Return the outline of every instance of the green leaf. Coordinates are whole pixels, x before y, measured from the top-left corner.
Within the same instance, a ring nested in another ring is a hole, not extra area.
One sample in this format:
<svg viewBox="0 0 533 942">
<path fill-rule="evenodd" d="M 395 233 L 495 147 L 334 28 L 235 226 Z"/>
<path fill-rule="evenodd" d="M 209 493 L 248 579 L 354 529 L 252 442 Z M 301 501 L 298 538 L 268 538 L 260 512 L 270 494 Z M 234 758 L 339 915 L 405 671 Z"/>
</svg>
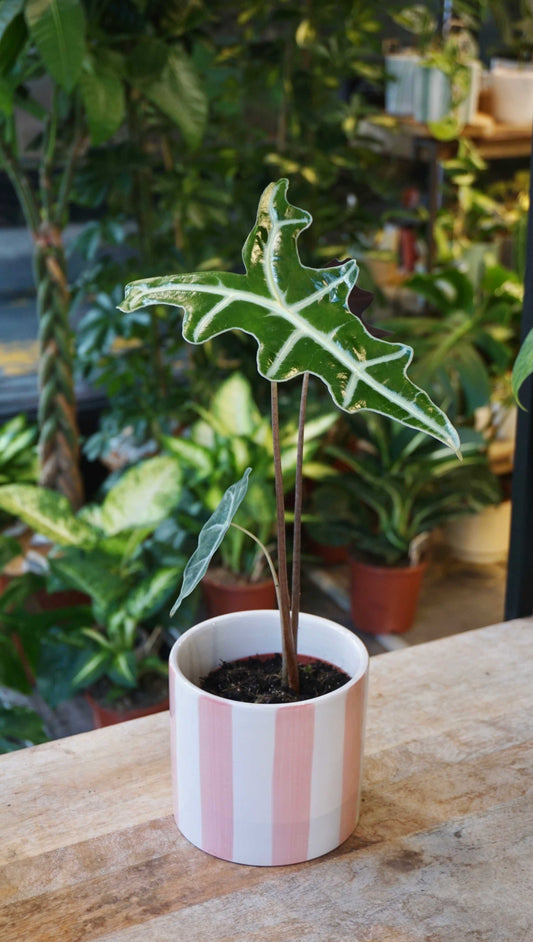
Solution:
<svg viewBox="0 0 533 942">
<path fill-rule="evenodd" d="M 126 588 L 119 574 L 112 571 L 112 562 L 107 555 L 96 550 L 86 553 L 77 549 L 68 549 L 63 555 L 50 558 L 49 562 L 51 571 L 54 575 L 62 580 L 65 584 L 89 595 L 94 604 L 102 611 L 106 611 L 114 605 L 118 604 L 124 595 Z"/>
<path fill-rule="evenodd" d="M 410 347 L 373 338 L 359 319 L 350 312 L 347 301 L 358 275 L 357 263 L 353 259 L 333 268 L 314 269 L 301 266 L 296 239 L 311 222 L 310 214 L 286 202 L 287 180 L 281 180 L 266 189 L 260 201 L 256 223 L 243 248 L 246 275 L 223 272 L 205 272 L 137 281 L 128 286 L 122 310 L 130 312 L 142 306 L 161 303 L 182 307 L 184 311 L 183 336 L 192 343 L 202 343 L 225 331 L 239 329 L 254 336 L 258 343 L 257 363 L 260 374 L 270 381 L 284 381 L 307 371 L 322 379 L 339 407 L 348 412 L 369 409 L 430 434 L 455 449 L 459 446 L 457 433 L 443 412 L 405 374 L 414 353 Z"/>
<path fill-rule="evenodd" d="M 0 703 L 0 753 L 6 753 L 26 746 L 46 742 L 47 738 L 41 717 L 30 708 L 22 706 L 5 706 Z"/>
<path fill-rule="evenodd" d="M 128 614 L 138 621 L 149 617 L 160 609 L 168 597 L 173 586 L 175 586 L 182 572 L 182 567 L 169 567 L 160 569 L 141 581 L 128 595 L 125 606 Z"/>
<path fill-rule="evenodd" d="M 180 593 L 169 615 L 174 615 L 183 600 L 194 590 L 205 574 L 212 558 L 222 541 L 238 508 L 246 495 L 251 468 L 247 468 L 241 479 L 227 489 L 219 505 L 200 531 L 197 548 L 190 558 L 185 568 Z"/>
<path fill-rule="evenodd" d="M 125 651 L 116 654 L 107 672 L 111 680 L 119 685 L 130 689 L 137 686 L 137 680 L 138 672 L 136 658 L 134 652 Z"/>
<path fill-rule="evenodd" d="M 0 684 L 11 689 L 16 690 L 25 694 L 31 692 L 31 686 L 27 678 L 18 652 L 11 638 L 0 633 Z"/>
<path fill-rule="evenodd" d="M 92 143 L 96 145 L 104 143 L 118 130 L 123 121 L 125 113 L 125 100 L 124 87 L 120 76 L 105 62 L 100 61 L 88 56 L 85 61 L 80 79 L 80 88 L 86 111 Z"/>
<path fill-rule="evenodd" d="M 100 518 L 101 525 L 108 535 L 115 535 L 126 529 L 136 527 L 154 527 L 167 517 L 170 511 L 179 501 L 182 491 L 182 476 L 178 460 L 170 456 L 155 456 L 129 469 L 107 495 L 103 503 Z"/>
<path fill-rule="evenodd" d="M 0 573 L 9 562 L 17 556 L 21 554 L 21 548 L 19 542 L 15 539 L 0 532 Z"/>
<path fill-rule="evenodd" d="M 526 379 L 533 371 L 533 328 L 527 335 L 524 340 L 517 357 L 512 370 L 512 389 L 514 397 L 521 408 L 525 408 L 520 401 L 518 394 L 523 383 Z"/>
<path fill-rule="evenodd" d="M 6 30 L 13 21 L 22 11 L 24 4 L 24 0 L 4 0 L 0 6 L 0 39 L 2 38 Z"/>
<path fill-rule="evenodd" d="M 202 476 L 206 476 L 213 473 L 214 469 L 214 465 L 211 451 L 207 448 L 188 439 L 177 437 L 165 436 L 163 440 L 165 448 L 175 456 L 181 460 L 181 465 L 192 469 Z"/>
<path fill-rule="evenodd" d="M 254 401 L 250 383 L 242 374 L 234 373 L 231 377 L 224 381 L 216 391 L 211 404 L 211 413 L 217 421 L 221 434 L 228 436 L 236 435 L 246 437 L 252 435 L 255 429 L 261 422 L 261 416 Z"/>
<path fill-rule="evenodd" d="M 48 70 L 57 83 L 68 92 L 72 91 L 80 75 L 86 50 L 85 37 L 85 18 L 82 3 L 78 0 L 26 0 L 25 15 L 30 34 Z"/>
<path fill-rule="evenodd" d="M 199 77 L 191 61 L 183 51 L 176 48 L 170 53 L 161 76 L 159 80 L 143 88 L 144 94 L 180 128 L 188 144 L 192 147 L 199 146 L 205 127 L 207 116 L 207 100 Z"/>
<path fill-rule="evenodd" d="M 27 29 L 24 17 L 21 13 L 17 15 L 5 26 L 2 22 L 2 15 L 5 11 L 5 7 L 10 4 L 6 4 L 0 10 L 0 73 L 5 74 L 10 71 L 15 64 L 27 39 Z M 11 100 L 13 97 L 14 90 L 11 86 Z"/>
<path fill-rule="evenodd" d="M 90 546 L 96 542 L 97 534 L 94 529 L 75 516 L 67 498 L 56 492 L 35 485 L 25 484 L 0 486 L 0 508 L 17 517 L 37 532 L 60 545 Z"/>
</svg>

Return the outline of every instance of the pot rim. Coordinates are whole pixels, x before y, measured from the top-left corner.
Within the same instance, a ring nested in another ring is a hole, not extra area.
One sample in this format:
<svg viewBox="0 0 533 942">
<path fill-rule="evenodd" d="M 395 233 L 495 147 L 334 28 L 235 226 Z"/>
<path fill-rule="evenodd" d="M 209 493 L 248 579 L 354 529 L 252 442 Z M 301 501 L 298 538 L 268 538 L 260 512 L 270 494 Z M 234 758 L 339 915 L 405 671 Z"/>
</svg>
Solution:
<svg viewBox="0 0 533 942">
<path fill-rule="evenodd" d="M 357 649 L 360 656 L 359 670 L 341 687 L 315 698 L 279 704 L 252 703 L 224 698 L 204 690 L 187 678 L 179 666 L 178 657 L 180 647 L 186 640 L 191 641 L 191 632 L 200 633 L 214 622 L 218 624 L 236 619 L 243 620 L 255 613 L 271 621 L 273 616 L 280 618 L 278 609 L 270 610 L 257 610 L 228 613 L 220 616 L 214 616 L 194 625 L 178 638 L 170 651 L 169 658 L 170 675 L 174 674 L 182 684 L 199 695 L 213 701 L 233 704 L 235 708 L 257 711 L 271 711 L 291 709 L 310 703 L 317 704 L 343 696 L 367 675 L 369 664 L 369 653 L 363 641 L 353 632 L 333 620 L 310 613 L 300 613 L 300 618 L 308 617 L 321 622 L 325 631 L 331 630 L 342 636 L 345 641 Z M 242 657 L 254 656 L 254 652 L 242 653 Z M 311 655 L 318 659 L 325 660 L 318 655 Z M 338 667 L 332 660 L 333 666 Z"/>
</svg>

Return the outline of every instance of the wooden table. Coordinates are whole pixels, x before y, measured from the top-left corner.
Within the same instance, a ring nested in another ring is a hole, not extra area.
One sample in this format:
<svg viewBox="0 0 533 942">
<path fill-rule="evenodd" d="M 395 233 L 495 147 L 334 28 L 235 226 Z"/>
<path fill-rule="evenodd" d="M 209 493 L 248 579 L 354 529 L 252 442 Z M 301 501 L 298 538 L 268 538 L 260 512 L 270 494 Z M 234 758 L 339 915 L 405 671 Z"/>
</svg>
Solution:
<svg viewBox="0 0 533 942">
<path fill-rule="evenodd" d="M 445 942 L 531 942 L 533 938 L 533 804 L 531 798 L 533 778 L 533 621 L 527 618 L 372 658 L 363 806 L 360 824 L 354 835 L 333 854 L 301 866 L 262 869 L 229 864 L 205 855 L 182 839 L 171 817 L 167 714 L 75 736 L 0 758 L 2 813 L 0 849 L 0 939 L 4 942 L 206 942 L 270 942 Z"/>
</svg>

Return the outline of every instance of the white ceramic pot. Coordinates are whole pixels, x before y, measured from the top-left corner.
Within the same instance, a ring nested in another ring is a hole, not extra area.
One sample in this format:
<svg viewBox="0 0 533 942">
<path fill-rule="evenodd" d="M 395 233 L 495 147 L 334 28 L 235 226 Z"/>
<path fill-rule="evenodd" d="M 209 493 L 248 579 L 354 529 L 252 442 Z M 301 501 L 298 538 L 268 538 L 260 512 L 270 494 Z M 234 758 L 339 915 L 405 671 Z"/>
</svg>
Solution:
<svg viewBox="0 0 533 942">
<path fill-rule="evenodd" d="M 496 65 L 491 69 L 492 107 L 494 117 L 500 122 L 521 125 L 531 125 L 533 121 L 533 70 L 529 68 L 512 67 L 508 65 Z"/>
<path fill-rule="evenodd" d="M 238 863 L 257 865 L 280 865 L 306 861 L 332 850 L 349 837 L 358 821 L 368 667 L 368 654 L 362 642 L 349 630 L 319 616 L 300 615 L 299 653 L 327 660 L 347 672 L 351 680 L 338 690 L 315 699 L 291 704 L 251 704 L 227 700 L 202 691 L 196 683 L 223 661 L 280 651 L 279 612 L 266 610 L 228 614 L 204 621 L 186 632 L 173 647 L 170 656 L 170 691 L 171 747 L 175 820 L 183 835 L 196 846 L 218 857 Z"/>
<path fill-rule="evenodd" d="M 440 121 L 449 113 L 451 105 L 451 89 L 449 79 L 440 69 L 422 65 L 416 70 L 414 84 L 414 108 L 413 113 L 416 120 L 423 123 Z"/>
<path fill-rule="evenodd" d="M 506 500 L 497 505 L 487 507 L 478 513 L 462 517 L 448 522 L 443 529 L 445 541 L 457 559 L 476 564 L 487 564 L 505 561 L 508 554 L 510 534 L 511 512 L 511 500 Z"/>
<path fill-rule="evenodd" d="M 452 90 L 449 78 L 438 68 L 421 65 L 416 70 L 414 80 L 414 116 L 416 120 L 423 123 L 440 121 L 450 113 L 452 106 Z M 457 119 L 461 125 L 471 122 L 477 110 L 481 77 L 481 64 L 474 60 L 469 67 L 469 81 L 467 94 L 461 94 L 462 102 L 455 107 L 455 112 Z"/>
<path fill-rule="evenodd" d="M 398 116 L 413 115 L 414 80 L 420 59 L 418 55 L 412 52 L 407 51 L 402 53 L 393 53 L 385 56 L 385 69 L 387 76 L 385 91 L 385 110 L 391 115 Z"/>
</svg>

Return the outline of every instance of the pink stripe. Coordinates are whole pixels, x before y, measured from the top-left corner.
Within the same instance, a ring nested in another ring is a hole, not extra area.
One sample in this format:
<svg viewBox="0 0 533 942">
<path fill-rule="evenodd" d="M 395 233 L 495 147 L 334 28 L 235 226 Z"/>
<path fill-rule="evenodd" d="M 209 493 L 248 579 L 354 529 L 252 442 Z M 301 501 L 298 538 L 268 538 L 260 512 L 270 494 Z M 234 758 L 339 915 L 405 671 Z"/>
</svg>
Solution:
<svg viewBox="0 0 533 942">
<path fill-rule="evenodd" d="M 171 765 L 172 780 L 173 786 L 172 790 L 173 796 L 173 811 L 176 824 L 178 824 L 179 818 L 178 783 L 176 753 L 177 753 L 176 742 L 177 724 L 175 723 L 176 701 L 175 691 L 176 673 L 172 663 L 169 663 L 169 699 L 170 721 L 170 743 Z"/>
<path fill-rule="evenodd" d="M 363 724 L 361 720 L 365 707 L 365 700 L 366 678 L 362 678 L 356 685 L 349 690 L 346 701 L 344 741 L 343 772 L 343 787 L 341 817 L 339 832 L 339 842 L 343 842 L 349 837 L 356 825 L 358 813 L 363 739 Z"/>
<path fill-rule="evenodd" d="M 213 855 L 231 860 L 233 855 L 233 784 L 232 707 L 231 702 L 213 700 L 205 696 L 199 698 L 198 706 L 199 712 L 200 783 L 202 814 L 202 848 Z"/>
<path fill-rule="evenodd" d="M 312 758 L 313 754 L 315 709 L 313 703 L 279 708 L 276 716 L 273 779 L 272 865 L 280 865 L 307 858 L 310 823 Z"/>
</svg>

